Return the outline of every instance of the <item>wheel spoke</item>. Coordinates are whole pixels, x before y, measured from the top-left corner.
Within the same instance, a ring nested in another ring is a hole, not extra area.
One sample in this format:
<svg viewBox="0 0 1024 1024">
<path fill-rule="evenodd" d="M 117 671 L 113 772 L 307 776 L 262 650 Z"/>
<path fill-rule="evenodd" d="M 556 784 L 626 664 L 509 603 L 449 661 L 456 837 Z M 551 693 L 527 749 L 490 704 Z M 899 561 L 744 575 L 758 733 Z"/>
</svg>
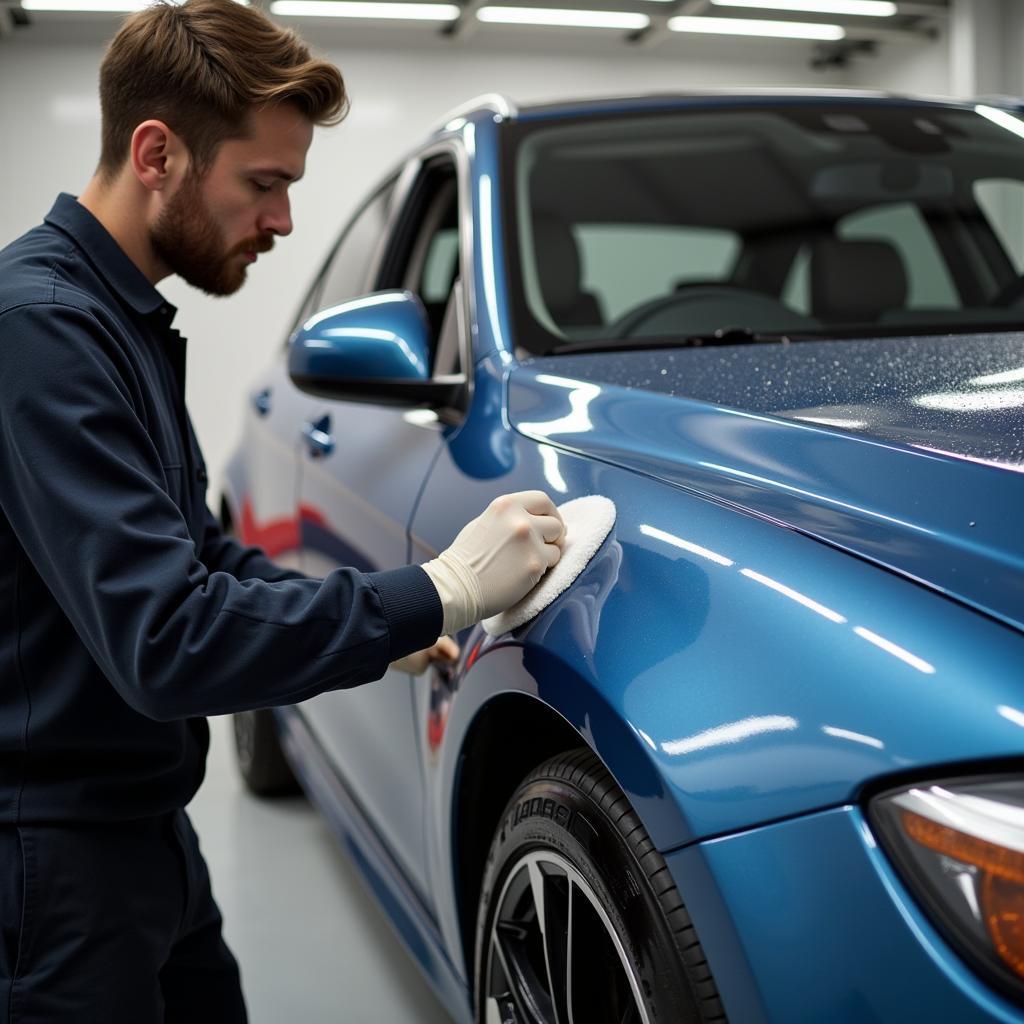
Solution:
<svg viewBox="0 0 1024 1024">
<path fill-rule="evenodd" d="M 548 984 L 555 1024 L 569 1024 L 568 991 L 570 982 L 568 970 L 568 945 L 569 941 L 568 920 L 568 910 L 571 887 L 568 877 L 548 864 L 542 869 L 538 861 L 531 861 L 529 866 L 531 887 L 541 931 Z"/>
<path fill-rule="evenodd" d="M 494 960 L 499 966 L 506 983 L 504 997 L 498 1001 L 506 1015 L 502 1020 L 511 1024 L 550 1024 L 550 1015 L 546 1012 L 548 1000 L 547 993 L 540 990 L 537 981 L 524 953 L 523 930 L 512 925 L 504 925 L 499 923 L 495 930 L 492 948 Z M 509 1018 L 509 1012 L 514 1012 L 515 1016 Z"/>
<path fill-rule="evenodd" d="M 565 987 L 566 997 L 566 1018 L 567 1024 L 575 1024 L 573 985 L 574 970 L 573 966 L 574 950 L 574 931 L 575 927 L 574 910 L 576 886 L 570 880 L 566 908 L 566 983 Z"/>
</svg>

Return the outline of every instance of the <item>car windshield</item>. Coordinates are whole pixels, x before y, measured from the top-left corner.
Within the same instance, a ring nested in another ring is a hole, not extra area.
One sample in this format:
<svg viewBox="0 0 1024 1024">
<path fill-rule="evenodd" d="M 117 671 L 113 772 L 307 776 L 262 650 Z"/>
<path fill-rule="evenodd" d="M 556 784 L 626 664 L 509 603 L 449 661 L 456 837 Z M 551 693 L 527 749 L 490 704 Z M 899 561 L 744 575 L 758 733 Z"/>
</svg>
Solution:
<svg viewBox="0 0 1024 1024">
<path fill-rule="evenodd" d="M 507 126 L 503 162 L 510 193 L 505 222 L 517 346 L 529 353 L 682 343 L 731 343 L 762 340 L 1006 330 L 1024 327 L 1024 120 L 1002 109 L 886 101 L 749 102 L 746 106 L 698 105 L 686 110 L 521 121 Z"/>
</svg>

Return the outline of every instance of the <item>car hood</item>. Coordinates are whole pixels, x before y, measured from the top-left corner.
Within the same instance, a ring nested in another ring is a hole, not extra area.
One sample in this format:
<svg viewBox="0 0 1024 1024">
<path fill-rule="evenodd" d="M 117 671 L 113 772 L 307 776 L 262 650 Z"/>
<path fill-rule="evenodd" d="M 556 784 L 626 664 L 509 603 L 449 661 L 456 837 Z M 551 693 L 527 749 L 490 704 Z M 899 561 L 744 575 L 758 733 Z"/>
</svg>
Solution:
<svg viewBox="0 0 1024 1024">
<path fill-rule="evenodd" d="M 714 348 L 666 349 L 537 358 L 518 365 L 509 374 L 508 410 L 512 426 L 527 436 L 635 469 L 810 535 L 922 582 L 1024 630 L 1024 374 L 1024 334 L 1002 334 L 740 345 Z"/>
</svg>

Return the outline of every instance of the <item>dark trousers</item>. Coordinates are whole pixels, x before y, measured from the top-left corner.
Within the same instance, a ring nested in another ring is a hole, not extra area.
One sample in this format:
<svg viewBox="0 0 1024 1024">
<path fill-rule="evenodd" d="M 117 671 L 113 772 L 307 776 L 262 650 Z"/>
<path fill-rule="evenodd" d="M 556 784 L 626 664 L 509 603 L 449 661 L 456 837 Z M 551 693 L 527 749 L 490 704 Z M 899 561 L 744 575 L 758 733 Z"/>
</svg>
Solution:
<svg viewBox="0 0 1024 1024">
<path fill-rule="evenodd" d="M 0 826 L 0 1023 L 5 1024 L 155 1024 L 165 1022 L 244 1024 L 246 1016 L 237 963 L 221 937 L 221 916 L 212 896 L 208 873 L 194 832 L 184 810 L 153 819 L 114 824 Z"/>
</svg>

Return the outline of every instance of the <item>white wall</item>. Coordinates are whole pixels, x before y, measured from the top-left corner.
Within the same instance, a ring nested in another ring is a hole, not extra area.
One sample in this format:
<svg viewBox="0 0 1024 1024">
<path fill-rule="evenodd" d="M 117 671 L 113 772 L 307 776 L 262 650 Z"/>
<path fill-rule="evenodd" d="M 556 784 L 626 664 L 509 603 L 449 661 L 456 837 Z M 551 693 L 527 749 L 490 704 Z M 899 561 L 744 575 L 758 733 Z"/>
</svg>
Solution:
<svg viewBox="0 0 1024 1024">
<path fill-rule="evenodd" d="M 190 340 L 188 397 L 211 470 L 211 496 L 217 493 L 217 475 L 234 444 L 247 385 L 282 340 L 303 289 L 346 216 L 362 195 L 450 108 L 481 92 L 502 91 L 523 102 L 542 98 L 727 86 L 860 86 L 934 93 L 948 92 L 948 60 L 944 45 L 896 45 L 846 71 L 815 72 L 808 68 L 810 49 L 806 43 L 673 37 L 651 48 L 629 48 L 616 40 L 578 34 L 485 27 L 463 42 L 442 41 L 431 29 L 360 30 L 319 21 L 298 26 L 314 47 L 341 66 L 353 99 L 352 114 L 340 128 L 318 132 L 309 156 L 306 179 L 293 189 L 294 233 L 252 269 L 247 287 L 230 299 L 210 299 L 171 279 L 160 288 L 180 309 L 176 325 Z M 39 22 L 0 43 L 0 246 L 40 221 L 59 190 L 77 193 L 89 178 L 98 155 L 99 115 L 95 81 L 105 39 L 117 29 L 114 21 Z"/>
</svg>

